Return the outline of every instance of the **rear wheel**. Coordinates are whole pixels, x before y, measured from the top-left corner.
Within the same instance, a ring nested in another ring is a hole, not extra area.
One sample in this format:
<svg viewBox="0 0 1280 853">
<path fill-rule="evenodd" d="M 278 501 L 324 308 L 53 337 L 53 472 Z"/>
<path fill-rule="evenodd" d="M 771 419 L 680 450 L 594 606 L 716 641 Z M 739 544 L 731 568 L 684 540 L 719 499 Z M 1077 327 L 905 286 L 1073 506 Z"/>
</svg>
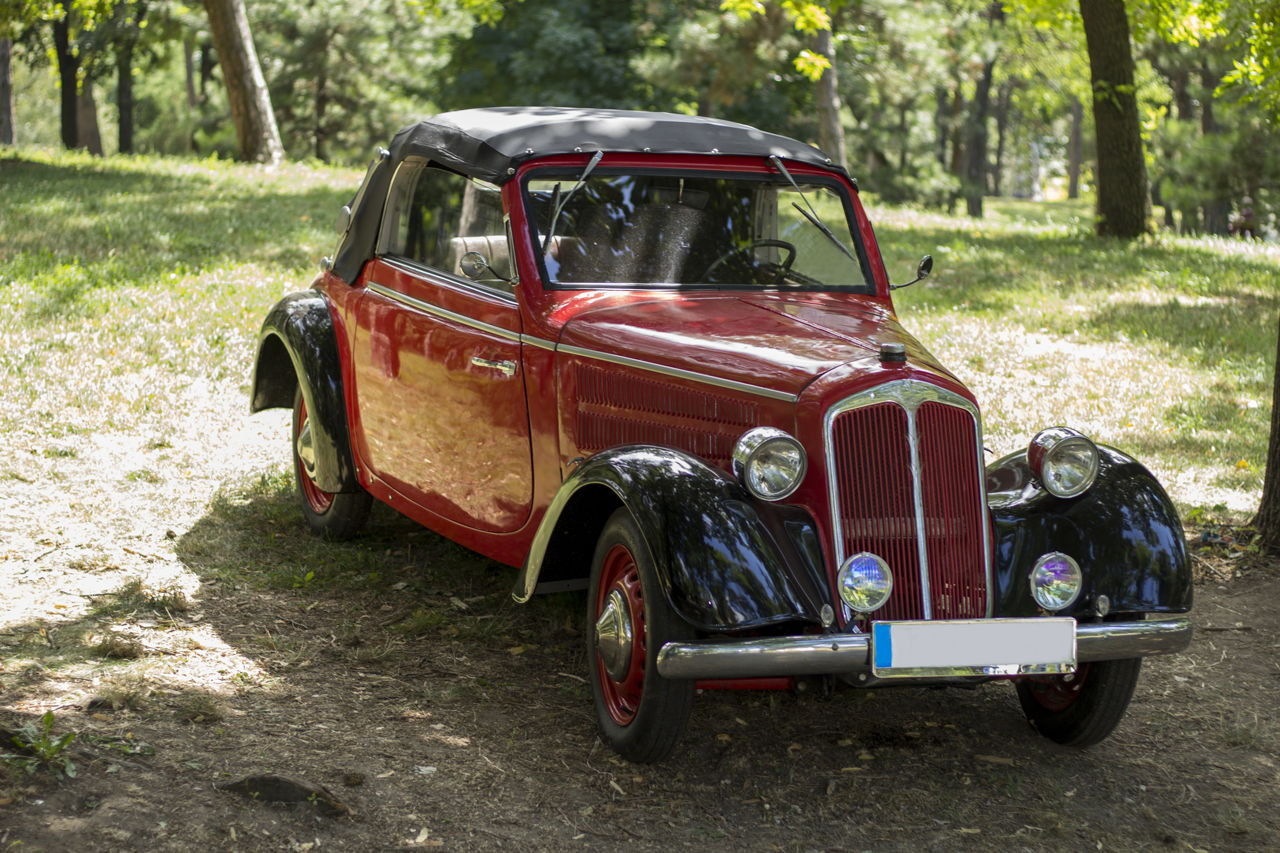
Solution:
<svg viewBox="0 0 1280 853">
<path fill-rule="evenodd" d="M 1125 715 L 1139 678 L 1142 658 L 1087 662 L 1079 665 L 1075 673 L 1067 675 L 1024 678 L 1017 682 L 1018 696 L 1027 719 L 1041 734 L 1059 743 L 1083 748 L 1096 744 L 1109 736 Z"/>
<path fill-rule="evenodd" d="M 629 511 L 622 507 L 606 522 L 595 551 L 588 599 L 587 650 L 597 722 L 602 741 L 624 757 L 639 764 L 658 761 L 670 754 L 685 729 L 696 685 L 693 681 L 664 679 L 656 672 L 656 656 L 664 643 L 692 639 L 692 630 L 675 615 L 658 584 L 651 556 Z"/>
<path fill-rule="evenodd" d="M 304 397 L 300 387 L 295 394 L 292 425 L 292 449 L 297 487 L 303 512 L 313 532 L 326 538 L 336 540 L 348 539 L 357 534 L 366 522 L 371 506 L 371 496 L 366 492 L 332 493 L 321 490 L 315 481 L 315 455 L 311 422 Z"/>
</svg>

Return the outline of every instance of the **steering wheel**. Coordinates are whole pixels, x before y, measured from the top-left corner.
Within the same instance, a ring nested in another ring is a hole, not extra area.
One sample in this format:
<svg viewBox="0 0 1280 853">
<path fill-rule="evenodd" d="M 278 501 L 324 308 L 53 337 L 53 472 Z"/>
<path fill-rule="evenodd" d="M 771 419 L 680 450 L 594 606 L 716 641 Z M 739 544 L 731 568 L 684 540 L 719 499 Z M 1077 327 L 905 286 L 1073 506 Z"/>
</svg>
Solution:
<svg viewBox="0 0 1280 853">
<path fill-rule="evenodd" d="M 715 271 L 736 258 L 746 262 L 750 270 L 754 271 L 757 266 L 753 253 L 757 248 L 770 247 L 781 249 L 787 252 L 787 257 L 780 263 L 770 263 L 769 266 L 778 269 L 773 283 L 778 284 L 788 275 L 797 255 L 797 249 L 793 243 L 776 239 L 758 239 L 743 247 L 737 247 L 722 254 L 708 266 L 703 275 L 704 280 L 710 282 Z"/>
</svg>

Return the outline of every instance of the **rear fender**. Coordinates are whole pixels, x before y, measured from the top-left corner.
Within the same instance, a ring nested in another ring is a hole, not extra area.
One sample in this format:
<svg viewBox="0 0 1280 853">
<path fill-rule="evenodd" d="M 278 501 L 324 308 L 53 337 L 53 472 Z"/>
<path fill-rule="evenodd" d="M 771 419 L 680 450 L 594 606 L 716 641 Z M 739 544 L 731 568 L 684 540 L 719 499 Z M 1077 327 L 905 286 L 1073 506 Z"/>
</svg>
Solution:
<svg viewBox="0 0 1280 853">
<path fill-rule="evenodd" d="M 625 506 L 635 519 L 655 561 L 658 579 L 675 612 L 697 629 L 713 633 L 745 630 L 789 622 L 819 623 L 822 604 L 827 601 L 816 527 L 803 509 L 763 503 L 752 498 L 738 482 L 689 454 L 662 447 L 632 446 L 603 452 L 587 460 L 564 482 L 543 519 L 513 593 L 516 601 L 526 602 L 535 592 L 584 586 L 600 530 L 617 506 Z"/>
<path fill-rule="evenodd" d="M 997 616 L 1031 616 L 1039 612 L 1030 592 L 1029 575 L 1040 555 L 1059 550 L 1080 563 L 1085 584 L 1077 601 L 1060 615 L 1084 619 L 1096 616 L 1098 596 L 1106 595 L 1111 613 L 1186 612 L 1192 605 L 1192 584 L 1183 530 L 1175 507 L 1153 475 L 1138 462 L 1115 449 L 1099 445 L 1100 465 L 1095 484 L 1078 498 L 1062 499 L 1049 494 L 1034 480 L 1024 451 L 1006 456 L 987 468 L 987 491 L 994 529 Z"/>
<path fill-rule="evenodd" d="M 300 384 L 311 422 L 316 459 L 316 485 L 326 492 L 354 492 L 360 489 L 350 448 L 341 365 L 333 320 L 327 299 L 315 290 L 288 294 L 271 309 L 261 329 L 251 388 L 250 411 L 255 412 L 270 408 L 292 408 L 296 389 Z"/>
</svg>

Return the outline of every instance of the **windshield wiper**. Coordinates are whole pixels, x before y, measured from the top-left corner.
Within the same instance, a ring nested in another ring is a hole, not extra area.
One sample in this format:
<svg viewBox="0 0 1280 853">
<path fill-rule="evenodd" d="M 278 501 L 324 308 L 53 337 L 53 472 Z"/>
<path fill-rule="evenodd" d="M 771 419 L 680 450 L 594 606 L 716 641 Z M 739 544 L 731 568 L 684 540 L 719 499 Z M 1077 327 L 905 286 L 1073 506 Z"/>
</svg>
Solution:
<svg viewBox="0 0 1280 853">
<path fill-rule="evenodd" d="M 542 253 L 546 253 L 557 224 L 564 208 L 575 193 L 584 186 L 586 180 L 603 157 L 603 150 L 597 150 L 578 179 L 577 183 L 564 195 L 560 196 L 560 186 L 558 182 L 553 192 L 552 204 L 553 208 L 552 217 L 542 244 Z"/>
<path fill-rule="evenodd" d="M 799 204 L 792 202 L 792 206 L 832 242 L 852 261 L 856 264 L 857 260 L 847 247 L 838 239 L 832 231 L 820 218 L 804 192 L 797 183 L 777 155 L 770 155 L 769 159 L 802 198 L 809 210 L 802 209 Z"/>
</svg>

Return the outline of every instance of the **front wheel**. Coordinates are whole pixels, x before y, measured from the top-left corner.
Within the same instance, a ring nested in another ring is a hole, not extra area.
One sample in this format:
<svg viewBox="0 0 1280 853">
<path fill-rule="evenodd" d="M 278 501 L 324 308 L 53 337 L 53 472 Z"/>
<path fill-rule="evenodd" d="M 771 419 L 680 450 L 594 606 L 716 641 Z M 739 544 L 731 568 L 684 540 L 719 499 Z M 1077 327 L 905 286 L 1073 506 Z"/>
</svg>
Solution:
<svg viewBox="0 0 1280 853">
<path fill-rule="evenodd" d="M 363 490 L 349 493 L 332 493 L 321 490 L 314 479 L 315 469 L 315 453 L 310 419 L 304 396 L 300 387 L 295 394 L 292 424 L 292 449 L 297 487 L 303 512 L 312 531 L 328 539 L 343 540 L 354 537 L 365 524 L 371 507 L 371 496 Z"/>
<path fill-rule="evenodd" d="M 658 761 L 670 754 L 683 732 L 690 712 L 696 683 L 690 680 L 668 680 L 657 674 L 656 656 L 664 643 L 692 639 L 692 630 L 675 615 L 658 583 L 650 553 L 629 511 L 622 507 L 611 516 L 599 538 L 593 560 L 587 612 L 587 648 L 591 684 L 599 732 L 603 742 L 624 757 L 639 764 Z"/>
<path fill-rule="evenodd" d="M 1142 658 L 1087 662 L 1079 665 L 1076 672 L 1068 675 L 1023 678 L 1017 682 L 1018 696 L 1027 719 L 1041 734 L 1059 743 L 1082 748 L 1094 745 L 1111 734 L 1125 714 L 1139 678 Z"/>
</svg>

